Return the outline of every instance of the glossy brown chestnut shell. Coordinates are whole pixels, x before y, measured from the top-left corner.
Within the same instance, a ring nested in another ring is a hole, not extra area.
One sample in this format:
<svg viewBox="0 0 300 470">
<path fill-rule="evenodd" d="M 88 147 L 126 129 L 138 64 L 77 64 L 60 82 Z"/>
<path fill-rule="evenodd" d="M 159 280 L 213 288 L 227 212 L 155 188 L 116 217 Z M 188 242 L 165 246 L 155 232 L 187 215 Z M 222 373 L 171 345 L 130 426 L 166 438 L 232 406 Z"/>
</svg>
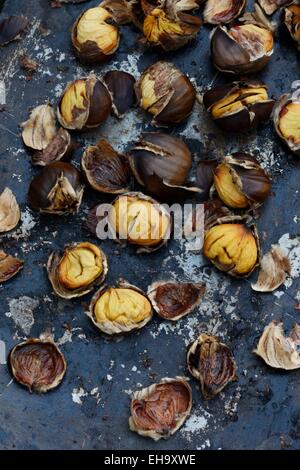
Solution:
<svg viewBox="0 0 300 470">
<path fill-rule="evenodd" d="M 21 34 L 26 28 L 28 24 L 27 17 L 21 16 L 13 15 L 8 17 L 1 20 L 0 23 L 0 46 L 3 46 L 19 38 Z"/>
<path fill-rule="evenodd" d="M 2 250 L 0 250 L 0 283 L 2 283 L 7 281 L 13 277 L 22 269 L 24 265 L 23 261 L 6 253 Z"/>
<path fill-rule="evenodd" d="M 111 287 L 105 286 L 99 289 L 94 295 L 89 306 L 89 310 L 86 313 L 96 327 L 104 334 L 110 336 L 119 335 L 123 335 L 142 328 L 152 319 L 153 311 L 151 303 L 147 296 L 142 290 L 135 286 L 128 283 L 124 280 L 120 280 L 116 287 Z"/>
<path fill-rule="evenodd" d="M 187 363 L 188 369 L 192 376 L 196 378 L 200 383 L 202 393 L 205 400 L 210 400 L 220 393 L 229 382 L 237 380 L 236 372 L 237 368 L 234 358 L 229 348 L 215 337 L 202 332 L 194 342 L 189 345 L 187 352 Z"/>
<path fill-rule="evenodd" d="M 196 97 L 196 92 L 188 77 L 177 68 L 174 64 L 164 61 L 160 61 L 147 68 L 136 84 L 136 92 L 139 106 L 154 116 L 152 124 L 158 126 L 167 126 L 181 123 L 189 116 L 193 108 Z"/>
<path fill-rule="evenodd" d="M 158 133 L 144 133 L 141 138 L 130 151 L 130 163 L 132 171 L 140 185 L 144 187 L 146 192 L 160 200 L 170 200 L 192 196 L 201 190 L 197 188 L 184 186 L 187 182 L 187 180 L 192 164 L 192 157 L 189 149 L 185 143 L 180 139 L 166 134 Z"/>
<path fill-rule="evenodd" d="M 235 153 L 225 157 L 219 165 L 213 170 L 214 186 L 221 200 L 228 206 L 235 209 L 243 209 L 262 204 L 269 195 L 271 188 L 271 183 L 267 174 L 256 159 L 251 155 L 243 153 Z"/>
<path fill-rule="evenodd" d="M 112 194 L 121 194 L 129 190 L 131 172 L 128 160 L 126 156 L 115 151 L 108 141 L 102 138 L 96 145 L 87 147 L 82 157 L 81 164 L 82 170 L 90 186 L 97 191 Z"/>
<path fill-rule="evenodd" d="M 192 405 L 192 391 L 185 377 L 176 377 L 174 378 L 164 378 L 158 383 L 134 392 L 131 404 L 131 415 L 129 419 L 129 425 L 130 429 L 142 436 L 151 438 L 156 441 L 162 438 L 167 439 L 177 431 L 184 423 L 190 414 Z"/>
<path fill-rule="evenodd" d="M 72 130 L 82 130 L 88 128 L 93 128 L 98 126 L 108 118 L 112 108 L 112 100 L 109 92 L 106 86 L 100 79 L 93 75 L 85 78 L 80 78 L 68 84 L 59 101 L 57 111 L 57 116 L 60 123 L 64 128 Z"/>
<path fill-rule="evenodd" d="M 107 258 L 102 249 L 97 246 L 87 242 L 80 242 L 65 247 L 63 252 L 52 252 L 47 263 L 47 268 L 48 276 L 55 294 L 62 298 L 68 299 L 81 297 L 92 291 L 94 287 L 99 286 L 103 283 L 107 274 L 108 268 Z M 94 276 L 89 273 L 94 266 L 98 268 Z"/>
<path fill-rule="evenodd" d="M 103 79 L 107 87 L 110 92 L 113 101 L 112 106 L 113 113 L 119 118 L 123 118 L 126 113 L 129 109 L 135 105 L 137 100 L 135 90 L 135 78 L 130 74 L 123 71 L 113 70 L 108 72 L 104 75 Z"/>
<path fill-rule="evenodd" d="M 300 134 L 299 130 L 300 126 L 300 100 L 297 94 L 293 95 L 293 93 L 286 93 L 277 100 L 273 109 L 273 120 L 275 129 L 278 135 L 295 155 L 300 156 Z"/>
<path fill-rule="evenodd" d="M 68 163 L 60 162 L 56 162 L 48 165 L 33 179 L 29 187 L 28 198 L 30 206 L 34 209 L 42 213 L 47 213 L 60 215 L 77 212 L 81 204 L 84 188 L 81 179 L 81 174 L 74 166 Z"/>
<path fill-rule="evenodd" d="M 165 281 L 158 282 L 155 282 L 148 287 L 148 296 L 152 304 L 154 309 L 158 314 L 158 315 L 166 320 L 175 321 L 180 319 L 193 311 L 201 302 L 205 293 L 206 289 L 205 285 L 200 283 L 166 281 Z"/>
<path fill-rule="evenodd" d="M 223 24 L 231 23 L 234 19 L 241 15 L 247 3 L 247 0 L 228 0 L 220 2 L 219 0 L 206 0 L 203 14 L 204 18 L 204 22 L 216 25 Z"/>
<path fill-rule="evenodd" d="M 45 393 L 55 388 L 61 383 L 66 371 L 66 363 L 63 355 L 53 341 L 38 339 L 30 339 L 15 346 L 10 353 L 9 358 L 9 362 L 13 376 L 22 385 L 28 388 L 29 392 Z"/>
<path fill-rule="evenodd" d="M 206 92 L 203 97 L 203 103 L 209 113 L 219 127 L 226 132 L 246 132 L 255 128 L 262 123 L 266 122 L 270 117 L 275 101 L 268 98 L 268 88 L 264 83 L 257 81 L 240 81 L 229 84 L 217 86 Z"/>
</svg>

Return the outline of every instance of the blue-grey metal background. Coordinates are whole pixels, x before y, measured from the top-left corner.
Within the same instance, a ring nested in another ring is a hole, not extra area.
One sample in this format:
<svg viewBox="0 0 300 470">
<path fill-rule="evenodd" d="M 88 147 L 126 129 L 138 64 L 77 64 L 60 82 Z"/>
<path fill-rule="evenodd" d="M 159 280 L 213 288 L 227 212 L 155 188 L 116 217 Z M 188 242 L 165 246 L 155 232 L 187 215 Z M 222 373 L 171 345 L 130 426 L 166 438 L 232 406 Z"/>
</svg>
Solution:
<svg viewBox="0 0 300 470">
<path fill-rule="evenodd" d="M 12 253 L 18 253 L 26 262 L 24 269 L 16 278 L 0 287 L 0 340 L 5 342 L 8 350 L 25 334 L 5 313 L 10 311 L 12 299 L 24 297 L 40 300 L 34 312 L 35 322 L 31 330 L 32 337 L 51 329 L 57 339 L 62 337 L 67 328 L 73 328 L 73 340 L 61 346 L 68 364 L 67 377 L 58 389 L 44 396 L 31 395 L 16 383 L 10 383 L 11 377 L 6 365 L 0 365 L 0 449 L 7 449 L 194 449 L 202 447 L 216 449 L 259 449 L 300 448 L 300 372 L 278 372 L 268 368 L 251 353 L 264 326 L 273 318 L 284 318 L 288 325 L 299 318 L 296 295 L 300 285 L 297 279 L 280 299 L 271 294 L 263 295 L 254 293 L 247 281 L 231 280 L 222 291 L 228 277 L 214 271 L 208 263 L 193 261 L 202 280 L 204 272 L 209 285 L 211 274 L 217 279 L 212 301 L 222 319 L 218 333 L 226 332 L 225 339 L 235 353 L 239 370 L 239 381 L 226 388 L 224 395 L 207 404 L 203 401 L 195 383 L 193 384 L 195 414 L 186 431 L 180 431 L 172 439 L 155 443 L 130 432 L 128 426 L 130 397 L 123 391 L 152 383 L 153 378 L 185 374 L 185 323 L 187 319 L 182 320 L 183 332 L 159 329 L 160 319 L 155 319 L 141 331 L 119 342 L 103 340 L 82 311 L 89 298 L 63 302 L 52 294 L 44 268 L 49 252 L 73 241 L 93 240 L 82 228 L 85 210 L 96 202 L 108 200 L 86 189 L 84 206 L 78 215 L 70 217 L 33 216 L 37 223 L 27 238 L 23 231 L 19 240 L 14 237 L 3 237 L 3 248 Z M 29 154 L 23 149 L 19 134 L 18 124 L 27 118 L 29 107 L 48 101 L 56 102 L 55 92 L 76 76 L 79 70 L 71 52 L 70 27 L 83 8 L 99 4 L 97 0 L 78 5 L 66 5 L 54 10 L 48 0 L 6 0 L 1 15 L 25 14 L 32 24 L 21 40 L 0 49 L 0 79 L 4 79 L 7 89 L 7 109 L 0 113 L 0 189 L 9 186 L 15 193 L 23 211 L 27 211 L 27 191 L 30 180 L 39 170 L 31 165 Z M 299 235 L 299 226 L 292 220 L 299 212 L 299 163 L 283 147 L 275 135 L 271 123 L 258 130 L 257 146 L 263 150 L 268 141 L 276 161 L 271 170 L 274 185 L 272 195 L 261 210 L 262 214 L 258 222 L 264 252 L 285 233 Z M 108 281 L 113 283 L 120 276 L 143 288 L 156 279 L 168 277 L 173 268 L 177 277 L 188 278 L 183 263 L 177 263 L 183 245 L 174 241 L 159 252 L 151 255 L 137 256 L 133 249 L 120 250 L 112 241 L 101 244 L 108 255 L 110 267 Z M 138 68 L 142 70 L 159 58 L 169 59 L 195 79 L 201 90 L 214 80 L 220 84 L 224 79 L 220 74 L 216 76 L 208 56 L 210 27 L 204 27 L 194 42 L 173 54 L 159 54 L 149 50 L 139 57 Z M 268 83 L 272 95 L 277 96 L 289 89 L 291 82 L 299 78 L 299 59 L 296 49 L 281 27 L 275 52 L 270 64 L 259 76 Z M 186 139 L 197 158 L 205 158 L 235 149 L 247 148 L 256 137 L 255 133 L 243 137 L 225 136 L 212 124 L 209 131 L 199 123 L 199 140 L 187 134 Z M 139 46 L 136 41 L 138 33 L 131 27 L 123 27 L 120 48 L 115 58 L 120 62 L 126 62 Z M 40 63 L 40 69 L 29 81 L 17 64 L 17 53 L 22 48 Z M 99 130 L 74 136 L 80 146 L 72 159 L 79 163 L 82 147 L 87 141 L 95 142 L 103 131 Z M 194 326 L 193 338 L 202 329 L 209 329 L 207 316 L 201 309 L 194 315 L 199 324 Z M 81 405 L 72 400 L 74 388 L 85 390 Z M 149 117 L 140 111 L 140 128 L 149 128 Z M 234 296 L 235 316 L 230 315 L 224 306 Z M 44 36 L 35 29 L 38 19 L 51 34 Z M 184 131 L 185 125 L 170 131 L 176 135 Z M 95 68 L 96 73 L 102 73 L 100 66 Z M 112 117 L 109 126 L 117 125 Z M 90 393 L 97 386 L 98 392 Z"/>
</svg>

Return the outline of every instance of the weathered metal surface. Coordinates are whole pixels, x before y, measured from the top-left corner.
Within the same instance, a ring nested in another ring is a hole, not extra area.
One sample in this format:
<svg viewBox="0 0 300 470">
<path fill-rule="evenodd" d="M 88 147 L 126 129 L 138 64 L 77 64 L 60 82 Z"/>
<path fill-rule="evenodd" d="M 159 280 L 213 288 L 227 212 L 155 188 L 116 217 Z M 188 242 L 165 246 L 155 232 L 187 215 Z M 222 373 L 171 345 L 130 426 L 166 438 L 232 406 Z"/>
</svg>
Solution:
<svg viewBox="0 0 300 470">
<path fill-rule="evenodd" d="M 86 210 L 96 202 L 110 200 L 86 189 L 83 206 L 78 215 L 73 217 L 39 216 L 28 209 L 26 195 L 30 180 L 39 170 L 31 166 L 29 155 L 20 141 L 18 124 L 26 119 L 29 108 L 47 101 L 55 103 L 60 92 L 68 81 L 89 71 L 89 67 L 81 67 L 73 56 L 70 45 L 70 27 L 80 11 L 88 6 L 97 5 L 98 1 L 52 9 L 48 0 L 10 1 L 4 2 L 3 15 L 22 13 L 30 19 L 31 25 L 22 39 L 0 50 L 0 79 L 6 83 L 7 97 L 6 110 L 0 113 L 0 189 L 8 186 L 15 192 L 23 212 L 23 223 L 19 229 L 2 240 L 4 249 L 25 259 L 25 269 L 14 279 L 0 287 L 0 340 L 5 342 L 7 351 L 25 336 L 37 336 L 49 329 L 60 343 L 68 364 L 67 377 L 58 389 L 44 396 L 31 395 L 13 381 L 6 365 L 0 365 L 0 448 L 37 449 L 104 449 L 194 449 L 198 448 L 227 449 L 276 449 L 286 446 L 300 449 L 300 372 L 274 372 L 251 353 L 265 325 L 273 318 L 283 318 L 288 326 L 299 319 L 299 278 L 299 233 L 299 163 L 287 152 L 275 135 L 271 123 L 251 135 L 234 137 L 220 133 L 198 104 L 188 123 L 170 131 L 185 138 L 194 153 L 195 160 L 239 149 L 255 151 L 273 176 L 273 193 L 262 209 L 258 224 L 265 252 L 286 233 L 280 243 L 294 239 L 293 279 L 289 286 L 280 289 L 281 295 L 255 293 L 251 290 L 250 281 L 233 280 L 218 272 L 199 255 L 187 252 L 185 243 L 173 241 L 156 254 L 137 256 L 132 248 L 121 249 L 109 240 L 101 244 L 108 256 L 110 268 L 108 282 L 114 283 L 120 276 L 144 289 L 155 280 L 165 278 L 203 280 L 207 283 L 208 292 L 204 301 L 197 311 L 173 326 L 156 318 L 141 331 L 133 334 L 118 342 L 103 340 L 83 312 L 83 304 L 90 299 L 63 301 L 53 296 L 45 271 L 45 263 L 51 250 L 61 248 L 70 241 L 93 240 L 82 228 Z M 196 385 L 192 379 L 194 403 L 192 417 L 182 429 L 168 441 L 155 443 L 130 432 L 128 426 L 130 391 L 149 384 L 155 373 L 157 378 L 186 374 L 185 361 L 185 347 L 201 331 L 217 334 L 233 349 L 238 365 L 239 381 L 228 386 L 221 395 L 210 403 L 204 403 Z M 130 27 L 123 27 L 120 50 L 111 63 L 94 68 L 96 74 L 115 66 L 136 73 L 159 58 L 170 59 L 193 78 L 200 92 L 211 83 L 225 80 L 211 66 L 208 50 L 209 27 L 204 27 L 194 42 L 176 53 L 159 55 L 152 51 L 143 51 L 137 43 L 137 33 Z M 140 111 L 133 111 L 121 122 L 111 117 L 105 125 L 94 131 L 74 135 L 80 146 L 72 160 L 78 164 L 83 147 L 104 135 L 120 149 L 125 149 L 142 128 L 149 128 L 150 117 Z M 270 86 L 271 94 L 278 96 L 289 89 L 292 82 L 298 78 L 299 63 L 295 47 L 280 27 L 276 50 L 269 66 L 260 75 Z M 40 63 L 39 69 L 29 81 L 17 63 L 20 49 Z M 50 32 L 44 37 L 38 27 L 39 23 Z"/>
</svg>

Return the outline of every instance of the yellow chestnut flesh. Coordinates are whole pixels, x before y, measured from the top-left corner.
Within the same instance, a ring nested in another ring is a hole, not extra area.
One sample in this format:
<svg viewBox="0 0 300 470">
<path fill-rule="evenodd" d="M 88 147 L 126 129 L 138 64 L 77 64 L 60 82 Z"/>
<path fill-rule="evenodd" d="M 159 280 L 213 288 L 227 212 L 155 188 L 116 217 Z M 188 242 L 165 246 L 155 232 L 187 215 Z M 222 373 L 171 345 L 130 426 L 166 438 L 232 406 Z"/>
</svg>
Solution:
<svg viewBox="0 0 300 470">
<path fill-rule="evenodd" d="M 148 41 L 152 43 L 158 43 L 162 35 L 167 34 L 176 34 L 180 35 L 183 34 L 183 31 L 179 24 L 170 20 L 162 9 L 155 9 L 145 18 L 143 26 L 143 32 Z"/>
<path fill-rule="evenodd" d="M 230 29 L 229 34 L 237 41 L 240 46 L 248 52 L 251 60 L 255 60 L 264 55 L 270 53 L 273 49 L 274 45 L 274 41 L 272 32 L 268 30 L 253 24 L 246 24 L 233 27 Z"/>
<path fill-rule="evenodd" d="M 77 25 L 77 40 L 79 44 L 83 44 L 88 41 L 96 42 L 99 48 L 107 55 L 113 52 L 117 45 L 118 41 L 118 28 L 111 24 L 107 23 L 107 20 L 111 20 L 112 16 L 107 10 L 101 7 L 96 7 L 88 10 L 82 15 Z"/>
<path fill-rule="evenodd" d="M 212 116 L 216 119 L 228 115 L 235 113 L 247 106 L 263 101 L 268 100 L 268 94 L 266 88 L 240 88 L 239 90 L 227 96 L 223 99 L 218 101 L 211 109 Z"/>
<path fill-rule="evenodd" d="M 97 323 L 106 322 L 108 321 L 120 323 L 125 325 L 135 323 L 137 324 L 143 321 L 151 315 L 152 308 L 148 299 L 143 295 L 133 289 L 127 288 L 110 288 L 100 296 L 94 307 L 94 313 Z"/>
<path fill-rule="evenodd" d="M 102 274 L 103 270 L 103 258 L 101 252 L 98 247 L 90 243 L 86 242 L 87 243 L 80 243 L 72 248 L 68 248 L 61 260 L 58 269 L 58 278 L 60 283 L 68 289 L 76 289 L 87 286 L 90 284 Z"/>
<path fill-rule="evenodd" d="M 280 113 L 279 120 L 279 127 L 280 131 L 284 138 L 296 144 L 300 143 L 300 103 L 292 102 L 283 107 Z"/>
<path fill-rule="evenodd" d="M 86 83 L 85 80 L 79 79 L 72 83 L 65 91 L 61 101 L 60 108 L 60 112 L 66 123 L 72 123 L 76 114 L 85 110 L 87 105 Z"/>
<path fill-rule="evenodd" d="M 110 216 L 110 222 L 116 233 L 118 234 L 119 238 L 127 240 L 132 243 L 147 246 L 157 245 L 164 237 L 167 233 L 169 228 L 169 220 L 167 216 L 161 212 L 157 206 L 150 201 L 133 197 L 125 196 L 117 199 L 117 200 L 114 204 L 114 209 Z"/>
<path fill-rule="evenodd" d="M 244 224 L 221 224 L 212 228 L 206 233 L 204 243 L 204 252 L 205 256 L 215 263 L 219 269 L 226 271 L 230 271 L 234 274 L 239 275 L 245 275 L 251 272 L 256 264 L 258 256 L 258 250 L 257 243 L 253 234 Z"/>
<path fill-rule="evenodd" d="M 226 205 L 230 207 L 239 209 L 248 207 L 249 202 L 246 196 L 242 193 L 237 184 L 234 180 L 231 172 L 227 165 L 223 163 L 216 168 L 214 172 L 214 184 L 220 198 Z"/>
</svg>

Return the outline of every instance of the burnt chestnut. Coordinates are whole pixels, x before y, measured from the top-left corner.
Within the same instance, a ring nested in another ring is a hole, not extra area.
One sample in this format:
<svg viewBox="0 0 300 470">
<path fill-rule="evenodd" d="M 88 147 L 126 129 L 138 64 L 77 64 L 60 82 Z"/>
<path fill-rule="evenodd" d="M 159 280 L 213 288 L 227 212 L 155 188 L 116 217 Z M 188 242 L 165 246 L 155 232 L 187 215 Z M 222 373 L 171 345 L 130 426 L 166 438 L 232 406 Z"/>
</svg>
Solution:
<svg viewBox="0 0 300 470">
<path fill-rule="evenodd" d="M 139 106 L 154 116 L 152 124 L 158 126 L 165 126 L 178 124 L 185 120 L 191 113 L 196 99 L 196 93 L 195 89 L 187 76 L 180 71 L 174 64 L 168 62 L 160 61 L 147 68 L 136 84 L 136 90 Z"/>
<path fill-rule="evenodd" d="M 187 197 L 199 192 L 199 188 L 188 187 L 182 186 L 186 184 L 188 175 L 192 165 L 192 157 L 189 149 L 185 143 L 180 139 L 166 134 L 158 133 L 144 133 L 141 138 L 130 151 L 130 162 L 132 170 L 139 184 L 144 187 L 146 192 L 160 200 L 170 200 L 182 197 Z"/>
<path fill-rule="evenodd" d="M 270 117 L 275 101 L 268 97 L 268 88 L 264 83 L 257 81 L 240 81 L 229 84 L 217 86 L 206 92 L 203 97 L 203 103 L 209 113 L 218 126 L 223 130 L 229 132 L 246 132 L 255 128 L 260 124 L 266 122 Z"/>
<path fill-rule="evenodd" d="M 128 159 L 126 156 L 115 151 L 108 141 L 102 138 L 96 145 L 87 147 L 82 157 L 81 164 L 82 170 L 88 182 L 92 188 L 100 192 L 114 194 L 120 194 L 126 192 L 128 193 L 131 174 Z"/>
<path fill-rule="evenodd" d="M 105 85 L 100 79 L 93 75 L 86 78 L 80 78 L 68 84 L 59 101 L 57 111 L 57 116 L 60 123 L 64 128 L 72 130 L 80 130 L 88 128 L 93 128 L 98 126 L 107 119 L 111 111 L 112 106 L 112 102 L 110 94 Z"/>
<path fill-rule="evenodd" d="M 84 11 L 77 19 L 72 29 L 72 42 L 76 56 L 85 63 L 93 64 L 94 63 L 100 63 L 110 58 L 115 53 L 119 46 L 120 37 L 118 28 L 114 23 L 111 13 L 101 5 Z"/>
<path fill-rule="evenodd" d="M 216 25 L 230 23 L 242 13 L 247 3 L 247 0 L 222 0 L 220 3 L 220 0 L 207 0 L 205 4 L 204 12 L 203 13 L 205 22 Z"/>
<path fill-rule="evenodd" d="M 275 129 L 278 135 L 295 155 L 300 156 L 300 99 L 293 95 L 293 93 L 288 93 L 281 96 L 276 103 L 273 110 L 273 120 Z"/>
<path fill-rule="evenodd" d="M 47 213 L 60 215 L 64 214 L 77 212 L 80 206 L 82 199 L 84 187 L 81 181 L 81 174 L 74 166 L 68 163 L 56 162 L 48 165 L 33 179 L 29 187 L 28 198 L 30 206 L 34 209 L 42 213 Z"/>
<path fill-rule="evenodd" d="M 135 85 L 135 78 L 130 74 L 123 71 L 113 70 L 106 73 L 103 79 L 107 87 L 111 94 L 113 102 L 112 107 L 113 112 L 118 118 L 122 118 L 130 108 L 136 104 L 136 96 L 134 87 Z"/>
<path fill-rule="evenodd" d="M 228 28 L 225 26 L 218 26 L 214 31 L 211 38 L 211 54 L 213 62 L 216 68 L 222 72 L 238 74 L 256 73 L 265 67 L 269 61 L 274 51 L 274 40 L 272 26 L 264 16 L 260 8 L 256 4 L 256 10 L 254 14 L 249 13 L 240 19 L 240 24 L 234 25 Z"/>
</svg>

